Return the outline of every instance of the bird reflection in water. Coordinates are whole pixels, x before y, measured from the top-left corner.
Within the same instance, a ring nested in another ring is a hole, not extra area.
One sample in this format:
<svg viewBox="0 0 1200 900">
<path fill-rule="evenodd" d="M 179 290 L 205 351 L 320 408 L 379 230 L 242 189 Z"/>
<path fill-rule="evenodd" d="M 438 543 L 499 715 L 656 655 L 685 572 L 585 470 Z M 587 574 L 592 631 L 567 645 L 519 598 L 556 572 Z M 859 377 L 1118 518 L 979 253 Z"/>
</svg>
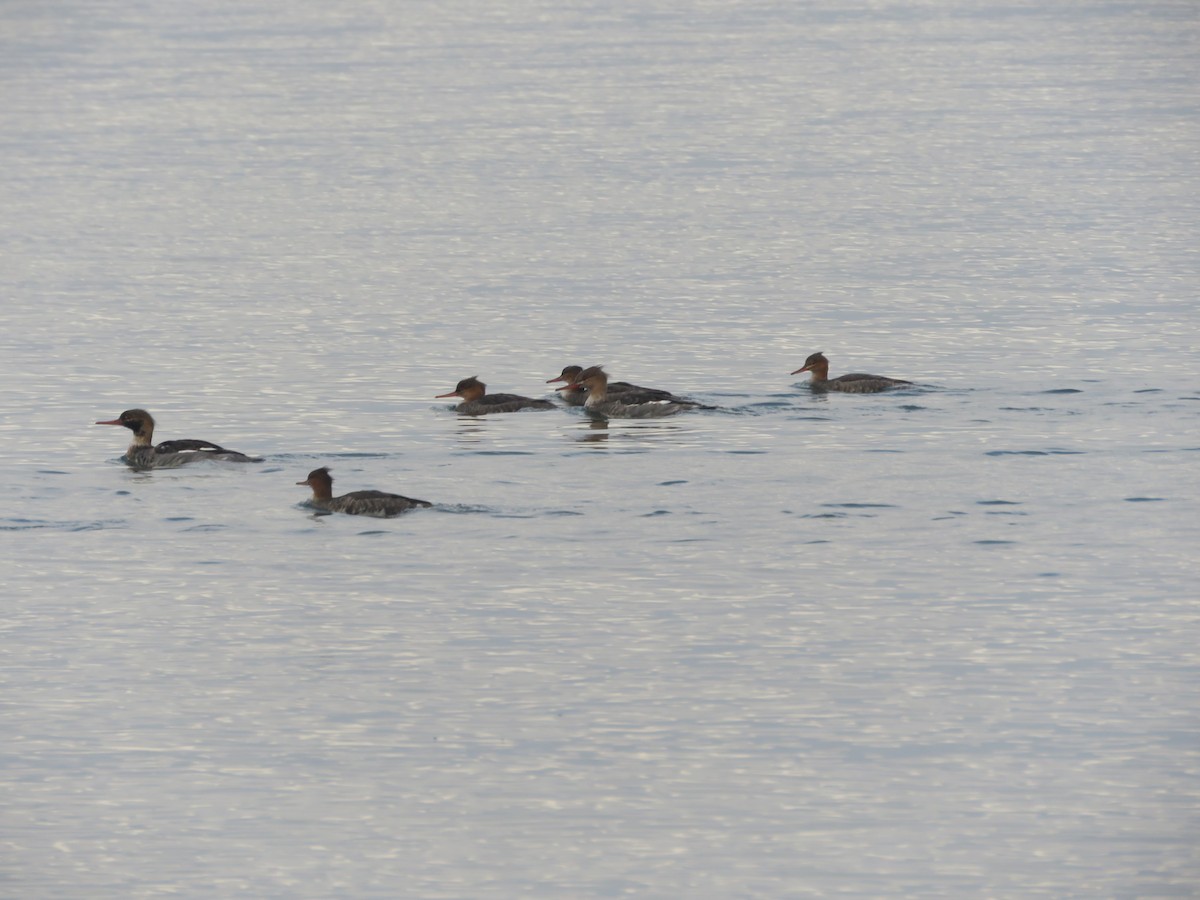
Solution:
<svg viewBox="0 0 1200 900">
<path fill-rule="evenodd" d="M 457 421 L 458 427 L 455 434 L 456 440 L 463 444 L 477 444 L 482 442 L 487 428 L 487 420 L 483 417 L 460 416 Z"/>
<path fill-rule="evenodd" d="M 693 430 L 679 423 L 659 420 L 617 420 L 616 424 L 605 418 L 596 418 L 588 421 L 580 426 L 587 433 L 573 435 L 571 439 L 579 443 L 602 443 L 610 440 L 636 444 L 646 444 L 677 440 L 693 432 Z"/>
</svg>

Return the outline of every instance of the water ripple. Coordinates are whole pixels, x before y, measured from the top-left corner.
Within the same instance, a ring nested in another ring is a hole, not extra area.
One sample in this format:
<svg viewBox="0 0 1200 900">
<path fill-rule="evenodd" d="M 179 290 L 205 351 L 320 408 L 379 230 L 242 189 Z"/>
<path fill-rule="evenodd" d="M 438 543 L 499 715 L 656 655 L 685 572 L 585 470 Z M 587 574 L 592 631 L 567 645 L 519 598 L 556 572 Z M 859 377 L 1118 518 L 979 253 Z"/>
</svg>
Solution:
<svg viewBox="0 0 1200 900">
<path fill-rule="evenodd" d="M 1010 456 L 1045 456 L 1068 455 L 1083 455 L 1086 451 L 1053 448 L 1045 450 L 1004 450 L 986 451 L 984 455 L 993 457 Z"/>
<path fill-rule="evenodd" d="M 77 532 L 127 527 L 127 523 L 122 520 L 62 521 L 23 519 L 14 519 L 0 520 L 0 531 L 13 531 L 56 530 L 68 532 Z"/>
</svg>

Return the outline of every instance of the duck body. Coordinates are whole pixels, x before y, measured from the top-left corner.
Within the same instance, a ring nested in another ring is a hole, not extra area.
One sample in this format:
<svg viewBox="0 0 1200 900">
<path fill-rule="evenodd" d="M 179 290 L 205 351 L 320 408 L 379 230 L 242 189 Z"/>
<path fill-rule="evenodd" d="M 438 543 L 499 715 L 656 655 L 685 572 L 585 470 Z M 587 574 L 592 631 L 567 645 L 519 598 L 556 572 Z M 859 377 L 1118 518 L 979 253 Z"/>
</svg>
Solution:
<svg viewBox="0 0 1200 900">
<path fill-rule="evenodd" d="M 356 491 L 335 497 L 332 493 L 333 480 L 327 467 L 322 467 L 309 473 L 307 479 L 296 484 L 310 486 L 314 493 L 308 504 L 318 510 L 332 513 L 336 512 L 380 518 L 390 518 L 414 508 L 427 508 L 433 505 L 429 502 L 392 493 L 373 490 Z"/>
<path fill-rule="evenodd" d="M 557 389 L 563 401 L 569 406 L 584 406 L 588 398 L 588 389 L 581 384 L 574 384 L 573 381 L 584 371 L 583 367 L 573 365 L 564 367 L 561 374 L 557 378 L 548 379 L 546 383 L 565 382 L 564 387 Z M 670 392 L 662 390 L 644 387 L 621 381 L 607 383 L 607 392 L 610 397 L 617 397 L 628 394 L 635 394 L 647 398 L 640 402 L 649 402 L 654 399 L 668 401 L 672 399 Z"/>
<path fill-rule="evenodd" d="M 913 385 L 909 381 L 861 373 L 845 374 L 832 379 L 828 377 L 829 363 L 821 351 L 809 356 L 802 367 L 790 374 L 811 373 L 810 388 L 815 391 L 831 391 L 851 393 L 873 393 L 886 391 L 894 388 Z"/>
<path fill-rule="evenodd" d="M 690 409 L 711 408 L 657 389 L 640 389 L 630 384 L 628 390 L 610 395 L 607 375 L 599 365 L 580 371 L 571 387 L 576 387 L 586 390 L 586 399 L 583 405 L 584 410 L 594 415 L 617 418 L 651 418 L 667 416 Z"/>
<path fill-rule="evenodd" d="M 262 461 L 261 457 L 255 457 L 236 451 L 230 450 L 211 442 L 197 439 L 176 439 L 153 444 L 154 419 L 147 411 L 139 409 L 125 410 L 116 420 L 95 422 L 96 424 L 124 426 L 133 432 L 133 440 L 122 458 L 126 464 L 135 469 L 173 468 L 199 461 L 209 460 L 241 463 Z"/>
<path fill-rule="evenodd" d="M 458 382 L 454 391 L 439 395 L 435 399 L 459 397 L 463 400 L 456 407 L 458 414 L 475 416 L 493 413 L 515 412 L 526 409 L 541 410 L 559 408 L 548 400 L 531 398 L 513 394 L 487 394 L 485 385 L 474 376 Z"/>
<path fill-rule="evenodd" d="M 551 401 L 505 393 L 484 395 L 477 400 L 461 402 L 456 408 L 458 413 L 464 415 L 481 415 L 491 413 L 517 412 L 525 409 L 542 410 L 558 408 Z"/>
</svg>

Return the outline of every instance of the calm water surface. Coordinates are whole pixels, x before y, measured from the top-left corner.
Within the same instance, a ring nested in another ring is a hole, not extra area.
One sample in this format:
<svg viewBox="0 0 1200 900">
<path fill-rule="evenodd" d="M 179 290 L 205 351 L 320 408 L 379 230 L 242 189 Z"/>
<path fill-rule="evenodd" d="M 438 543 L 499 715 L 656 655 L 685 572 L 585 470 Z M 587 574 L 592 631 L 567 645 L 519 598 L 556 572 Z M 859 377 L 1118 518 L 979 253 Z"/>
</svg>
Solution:
<svg viewBox="0 0 1200 900">
<path fill-rule="evenodd" d="M 0 9 L 3 386 L 0 568 L 4 571 L 3 897 L 1192 897 L 1200 888 L 1197 550 L 1200 545 L 1200 391 L 1196 352 L 1200 271 L 1200 12 L 1189 2 L 669 3 L 126 3 L 58 1 Z M 720 408 L 660 421 L 593 423 L 574 409 L 462 420 L 433 396 L 476 373 L 494 389 L 535 395 L 567 363 L 605 363 L 614 376 L 690 394 Z M 160 437 L 202 437 L 266 457 L 262 464 L 134 473 L 118 462 L 127 433 L 90 425 L 136 405 L 157 415 Z M 295 482 L 319 464 L 333 468 L 338 490 L 385 488 L 438 503 L 395 521 L 311 515 Z M 886 396 L 814 396 L 789 372 L 823 349 L 837 372 L 870 371 L 918 382 Z"/>
</svg>

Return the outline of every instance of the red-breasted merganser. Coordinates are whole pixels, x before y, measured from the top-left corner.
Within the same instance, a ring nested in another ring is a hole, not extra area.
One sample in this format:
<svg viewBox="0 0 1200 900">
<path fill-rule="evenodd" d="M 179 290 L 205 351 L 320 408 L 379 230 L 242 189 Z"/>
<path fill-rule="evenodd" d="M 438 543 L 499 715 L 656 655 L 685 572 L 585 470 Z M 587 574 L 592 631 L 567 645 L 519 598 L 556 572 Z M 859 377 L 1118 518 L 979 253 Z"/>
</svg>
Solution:
<svg viewBox="0 0 1200 900">
<path fill-rule="evenodd" d="M 566 404 L 570 406 L 584 406 L 588 395 L 584 385 L 574 383 L 584 369 L 576 365 L 570 365 L 563 368 L 559 377 L 548 379 L 546 383 L 565 382 L 565 386 L 557 389 Z M 609 397 L 615 397 L 629 393 L 637 393 L 647 398 L 654 398 L 666 401 L 672 400 L 672 395 L 667 391 L 642 387 L 621 381 L 607 383 L 607 389 Z"/>
<path fill-rule="evenodd" d="M 117 419 L 109 421 L 98 421 L 94 424 L 124 426 L 133 432 L 133 440 L 122 459 L 131 467 L 139 469 L 176 467 L 201 460 L 216 460 L 232 462 L 262 462 L 261 458 L 226 449 L 207 441 L 192 439 L 170 440 L 154 445 L 152 441 L 155 421 L 147 411 L 139 409 L 123 411 Z"/>
<path fill-rule="evenodd" d="M 833 391 L 857 393 L 869 393 L 885 391 L 892 388 L 912 385 L 909 381 L 859 373 L 845 374 L 833 379 L 828 379 L 829 362 L 821 351 L 809 356 L 801 368 L 792 372 L 793 375 L 811 371 L 810 388 L 817 391 Z"/>
<path fill-rule="evenodd" d="M 610 417 L 633 418 L 658 417 L 674 414 L 688 409 L 712 408 L 662 391 L 654 390 L 644 394 L 635 390 L 627 391 L 612 397 L 608 396 L 608 376 L 600 366 L 592 366 L 579 373 L 570 387 L 581 387 L 587 390 L 587 398 L 583 406 L 587 412 Z"/>
<path fill-rule="evenodd" d="M 327 467 L 321 467 L 310 472 L 305 480 L 296 484 L 311 486 L 313 494 L 310 505 L 318 510 L 383 518 L 396 516 L 410 509 L 433 506 L 430 502 L 374 490 L 355 491 L 335 498 L 332 493 L 333 480 Z"/>
<path fill-rule="evenodd" d="M 537 399 L 511 394 L 486 394 L 486 385 L 478 380 L 476 375 L 458 382 L 454 391 L 436 396 L 436 399 L 459 397 L 463 400 L 456 408 L 459 413 L 465 415 L 477 415 L 502 412 L 513 412 L 525 409 L 545 410 L 560 408 L 548 400 Z"/>
</svg>

